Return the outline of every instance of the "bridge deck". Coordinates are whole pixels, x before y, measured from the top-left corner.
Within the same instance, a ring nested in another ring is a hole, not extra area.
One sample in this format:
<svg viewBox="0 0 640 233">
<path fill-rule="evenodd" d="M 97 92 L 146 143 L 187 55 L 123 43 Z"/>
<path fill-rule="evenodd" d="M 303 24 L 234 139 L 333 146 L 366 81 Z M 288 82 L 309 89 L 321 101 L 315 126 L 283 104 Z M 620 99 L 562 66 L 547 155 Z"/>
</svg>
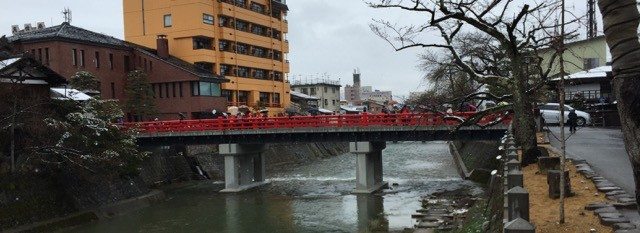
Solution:
<svg viewBox="0 0 640 233">
<path fill-rule="evenodd" d="M 139 143 L 145 145 L 240 143 L 275 143 L 298 142 L 343 141 L 412 141 L 457 140 L 493 140 L 499 138 L 507 128 L 509 116 L 499 115 L 487 116 L 479 121 L 479 125 L 485 125 L 500 119 L 506 119 L 506 121 L 490 127 L 472 126 L 453 131 L 461 121 L 455 119 L 465 119 L 476 113 L 457 113 L 448 117 L 431 113 L 423 114 L 375 114 L 353 115 L 308 116 L 265 118 L 221 119 L 177 121 L 161 121 L 137 123 L 128 123 L 124 127 L 135 128 L 139 131 L 137 137 Z"/>
</svg>

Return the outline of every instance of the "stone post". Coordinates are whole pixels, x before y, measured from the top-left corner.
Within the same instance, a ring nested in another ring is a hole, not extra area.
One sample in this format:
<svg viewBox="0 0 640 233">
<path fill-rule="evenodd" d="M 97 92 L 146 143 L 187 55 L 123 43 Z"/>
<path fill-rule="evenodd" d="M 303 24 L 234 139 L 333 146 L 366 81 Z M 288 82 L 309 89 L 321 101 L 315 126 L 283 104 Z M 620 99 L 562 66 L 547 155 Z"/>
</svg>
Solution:
<svg viewBox="0 0 640 233">
<path fill-rule="evenodd" d="M 547 174 L 548 192 L 549 197 L 554 199 L 560 197 L 560 170 L 549 170 Z M 564 177 L 565 179 L 565 197 L 567 197 L 571 195 L 571 189 L 569 173 L 568 171 L 565 171 Z"/>
<path fill-rule="evenodd" d="M 265 174 L 264 157 L 262 153 L 266 147 L 264 144 L 219 144 L 219 151 L 220 155 L 224 156 L 225 182 L 225 189 L 221 190 L 221 192 L 238 192 L 242 191 L 265 184 Z"/>
<path fill-rule="evenodd" d="M 535 226 L 534 226 L 526 220 L 521 218 L 517 218 L 505 224 L 504 229 L 504 233 L 535 233 Z"/>
<path fill-rule="evenodd" d="M 371 193 L 381 189 L 387 187 L 387 183 L 383 181 L 382 173 L 383 169 L 382 164 L 382 151 L 386 146 L 386 142 L 350 142 L 350 152 L 356 154 L 356 187 L 353 193 Z"/>
<path fill-rule="evenodd" d="M 506 163 L 507 171 L 516 170 L 521 170 L 521 163 L 517 160 L 511 159 L 513 160 L 510 160 Z"/>
<path fill-rule="evenodd" d="M 521 218 L 525 220 L 529 221 L 529 193 L 523 188 L 519 186 L 512 188 L 507 191 L 508 210 L 508 220 L 511 221 L 517 218 Z"/>
<path fill-rule="evenodd" d="M 511 189 L 518 186 L 523 187 L 523 175 L 522 171 L 518 170 L 509 170 L 507 176 L 507 188 L 510 189 Z"/>
</svg>

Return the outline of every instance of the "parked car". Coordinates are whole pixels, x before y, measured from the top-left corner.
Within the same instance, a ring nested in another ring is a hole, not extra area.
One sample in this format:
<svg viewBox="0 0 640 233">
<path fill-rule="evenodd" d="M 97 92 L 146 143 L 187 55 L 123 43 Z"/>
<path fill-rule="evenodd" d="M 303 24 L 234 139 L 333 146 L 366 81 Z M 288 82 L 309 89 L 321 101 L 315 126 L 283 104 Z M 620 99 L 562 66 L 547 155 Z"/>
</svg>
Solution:
<svg viewBox="0 0 640 233">
<path fill-rule="evenodd" d="M 560 124 L 560 108 L 559 103 L 548 103 L 539 106 L 540 111 L 544 119 L 547 124 Z M 576 113 L 578 117 L 577 122 L 577 126 L 585 126 L 591 124 L 591 118 L 590 114 L 576 109 Z M 575 108 L 565 104 L 565 109 L 564 113 L 565 117 L 565 123 L 567 123 L 568 117 L 569 112 Z"/>
</svg>

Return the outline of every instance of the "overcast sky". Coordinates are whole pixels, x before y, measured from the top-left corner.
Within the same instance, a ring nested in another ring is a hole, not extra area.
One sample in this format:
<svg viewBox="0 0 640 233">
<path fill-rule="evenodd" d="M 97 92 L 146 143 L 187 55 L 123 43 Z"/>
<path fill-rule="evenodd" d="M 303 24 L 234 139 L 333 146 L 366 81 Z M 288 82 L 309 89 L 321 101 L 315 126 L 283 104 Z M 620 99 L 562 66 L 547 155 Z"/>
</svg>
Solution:
<svg viewBox="0 0 640 233">
<path fill-rule="evenodd" d="M 372 19 L 381 19 L 401 23 L 420 22 L 424 20 L 420 15 L 400 11 L 380 10 L 368 8 L 362 0 L 287 0 L 290 11 L 287 17 L 289 22 L 289 32 L 291 71 L 290 79 L 299 78 L 328 77 L 335 80 L 340 79 L 343 85 L 351 84 L 353 69 L 360 68 L 363 85 L 371 85 L 376 89 L 393 91 L 394 96 L 404 96 L 413 91 L 423 90 L 426 84 L 421 80 L 424 75 L 417 67 L 419 55 L 422 51 L 418 49 L 396 52 L 384 41 L 373 34 L 369 28 Z M 122 0 L 114 0 L 0 0 L 5 3 L 0 11 L 0 34 L 10 34 L 10 25 L 18 25 L 22 28 L 24 23 L 45 22 L 47 26 L 60 24 L 63 20 L 61 12 L 65 6 L 73 11 L 73 25 L 123 39 Z M 586 9 L 586 0 L 568 0 L 569 10 L 579 14 Z"/>
</svg>

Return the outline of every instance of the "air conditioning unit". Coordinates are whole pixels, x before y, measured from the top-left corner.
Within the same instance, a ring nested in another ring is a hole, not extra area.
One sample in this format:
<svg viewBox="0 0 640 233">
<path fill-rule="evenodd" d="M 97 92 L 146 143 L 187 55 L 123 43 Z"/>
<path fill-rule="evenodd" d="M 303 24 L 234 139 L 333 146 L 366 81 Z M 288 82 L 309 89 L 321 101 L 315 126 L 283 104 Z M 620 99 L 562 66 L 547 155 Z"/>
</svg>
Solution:
<svg viewBox="0 0 640 233">
<path fill-rule="evenodd" d="M 45 23 L 43 22 L 38 22 L 37 25 L 37 29 L 44 29 L 45 27 Z"/>
<path fill-rule="evenodd" d="M 12 25 L 11 28 L 12 34 L 14 34 L 14 35 L 18 33 L 19 33 L 20 30 L 19 25 Z"/>
<path fill-rule="evenodd" d="M 24 31 L 31 31 L 32 29 L 32 25 L 29 23 L 25 24 L 24 25 Z"/>
</svg>

